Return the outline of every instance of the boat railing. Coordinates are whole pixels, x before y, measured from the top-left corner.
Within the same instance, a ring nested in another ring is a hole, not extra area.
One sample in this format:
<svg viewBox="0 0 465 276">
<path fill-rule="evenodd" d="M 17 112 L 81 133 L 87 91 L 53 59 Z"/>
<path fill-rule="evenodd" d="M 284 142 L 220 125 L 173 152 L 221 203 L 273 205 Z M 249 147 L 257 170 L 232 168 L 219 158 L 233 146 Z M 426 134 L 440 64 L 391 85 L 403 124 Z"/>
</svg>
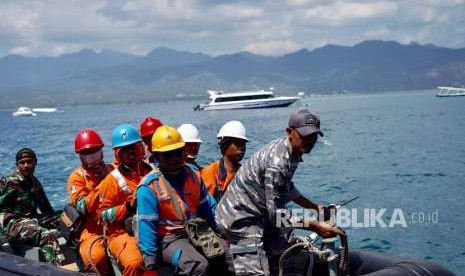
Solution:
<svg viewBox="0 0 465 276">
<path fill-rule="evenodd" d="M 214 96 L 221 95 L 225 92 L 222 90 L 213 90 L 209 89 L 207 90 L 210 96 Z"/>
</svg>

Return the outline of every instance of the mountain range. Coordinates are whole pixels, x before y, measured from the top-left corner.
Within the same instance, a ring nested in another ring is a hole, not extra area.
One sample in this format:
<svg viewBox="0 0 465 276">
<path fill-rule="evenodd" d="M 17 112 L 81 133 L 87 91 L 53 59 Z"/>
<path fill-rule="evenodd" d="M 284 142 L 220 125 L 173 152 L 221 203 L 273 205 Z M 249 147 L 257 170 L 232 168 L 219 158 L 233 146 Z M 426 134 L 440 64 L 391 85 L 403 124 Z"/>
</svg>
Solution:
<svg viewBox="0 0 465 276">
<path fill-rule="evenodd" d="M 25 57 L 18 55 L 9 55 L 0 59 L 0 108 L 14 108 L 20 105 L 41 106 L 152 101 L 177 97 L 206 97 L 207 88 L 228 90 L 255 89 L 266 89 L 273 86 L 279 94 L 294 94 L 298 91 L 323 94 L 346 92 L 373 92 L 401 90 L 431 89 L 440 85 L 453 86 L 463 86 L 465 82 L 465 49 L 454 49 L 414 43 L 406 45 L 391 41 L 374 41 L 363 41 L 351 47 L 347 46 L 328 45 L 311 51 L 304 49 L 278 57 L 262 56 L 246 52 L 216 56 L 199 53 L 184 52 L 162 47 L 156 49 L 144 56 L 139 56 L 108 50 L 97 52 L 87 49 L 57 57 Z"/>
</svg>

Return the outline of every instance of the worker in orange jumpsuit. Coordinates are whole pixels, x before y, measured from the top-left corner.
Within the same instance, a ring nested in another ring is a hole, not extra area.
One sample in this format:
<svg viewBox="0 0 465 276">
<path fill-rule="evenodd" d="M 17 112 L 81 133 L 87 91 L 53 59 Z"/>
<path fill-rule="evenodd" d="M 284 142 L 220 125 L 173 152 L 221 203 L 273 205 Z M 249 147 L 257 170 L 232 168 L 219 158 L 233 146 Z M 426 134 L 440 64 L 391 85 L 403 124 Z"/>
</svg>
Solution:
<svg viewBox="0 0 465 276">
<path fill-rule="evenodd" d="M 246 136 L 246 129 L 240 121 L 229 121 L 222 126 L 217 135 L 218 141 L 222 155 L 220 159 L 203 168 L 201 172 L 201 176 L 210 194 L 214 196 L 215 200 L 218 202 L 233 179 L 240 166 L 246 150 L 246 144 L 248 140 Z"/>
<path fill-rule="evenodd" d="M 112 133 L 112 145 L 115 152 L 115 158 L 121 162 L 99 185 L 99 205 L 97 211 L 101 221 L 106 225 L 106 238 L 109 251 L 122 267 L 123 271 L 123 275 L 141 275 L 143 272 L 143 258 L 137 246 L 136 238 L 132 236 L 126 231 L 125 222 L 130 221 L 136 210 L 135 190 L 138 184 L 145 175 L 151 171 L 153 167 L 143 161 L 144 155 L 144 150 L 141 139 L 137 130 L 132 126 L 128 124 L 122 124 L 115 128 Z"/>
<path fill-rule="evenodd" d="M 100 136 L 95 130 L 89 129 L 83 129 L 76 134 L 75 141 L 75 152 L 80 155 L 81 165 L 73 171 L 69 177 L 67 184 L 67 189 L 69 197 L 71 203 L 85 218 L 79 237 L 79 252 L 83 262 L 85 270 L 92 270 L 90 258 L 101 275 L 107 275 L 109 271 L 107 255 L 102 237 L 102 226 L 98 224 L 98 218 L 95 212 L 98 205 L 98 191 L 97 186 L 113 168 L 110 164 L 105 164 L 103 158 L 103 153 L 102 149 L 104 145 Z M 89 249 L 91 251 L 89 256 Z"/>
<path fill-rule="evenodd" d="M 146 146 L 145 149 L 145 157 L 148 162 L 156 166 L 158 166 L 158 162 L 154 157 L 151 152 L 152 145 L 151 144 L 152 135 L 154 134 L 158 127 L 162 126 L 163 124 L 158 118 L 152 117 L 147 117 L 143 119 L 143 120 L 140 124 L 139 132 L 141 137 L 141 138 Z"/>
</svg>

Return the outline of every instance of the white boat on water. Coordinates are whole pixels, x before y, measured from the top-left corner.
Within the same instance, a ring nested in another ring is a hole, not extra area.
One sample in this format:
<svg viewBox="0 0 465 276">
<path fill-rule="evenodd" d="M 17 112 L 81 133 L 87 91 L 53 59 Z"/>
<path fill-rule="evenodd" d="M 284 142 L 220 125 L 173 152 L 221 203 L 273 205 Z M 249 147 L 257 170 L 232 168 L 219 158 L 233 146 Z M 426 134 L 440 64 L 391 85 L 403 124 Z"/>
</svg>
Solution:
<svg viewBox="0 0 465 276">
<path fill-rule="evenodd" d="M 35 112 L 50 113 L 56 112 L 57 110 L 57 108 L 54 108 L 48 107 L 46 108 L 33 108 L 32 111 Z"/>
<path fill-rule="evenodd" d="M 37 114 L 33 112 L 31 108 L 27 107 L 19 107 L 17 111 L 16 111 L 11 114 L 16 117 L 17 116 L 36 116 Z"/>
<path fill-rule="evenodd" d="M 296 96 L 278 96 L 274 95 L 273 91 L 260 90 L 252 91 L 246 91 L 230 93 L 226 93 L 220 90 L 208 90 L 210 101 L 209 103 L 200 104 L 193 109 L 198 110 L 213 110 L 236 109 L 266 108 L 277 107 L 285 107 L 290 105 L 297 101 L 300 98 Z"/>
<path fill-rule="evenodd" d="M 436 95 L 436 96 L 440 97 L 444 97 L 461 96 L 465 96 L 465 88 L 447 87 L 438 87 L 439 91 L 440 90 Z"/>
</svg>

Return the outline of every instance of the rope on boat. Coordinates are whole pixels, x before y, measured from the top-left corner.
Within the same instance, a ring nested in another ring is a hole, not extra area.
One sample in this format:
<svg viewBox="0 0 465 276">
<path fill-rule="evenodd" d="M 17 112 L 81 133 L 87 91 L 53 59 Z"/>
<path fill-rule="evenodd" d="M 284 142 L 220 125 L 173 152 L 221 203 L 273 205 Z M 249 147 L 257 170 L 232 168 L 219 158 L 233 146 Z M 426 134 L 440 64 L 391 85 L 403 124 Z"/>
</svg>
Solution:
<svg viewBox="0 0 465 276">
<path fill-rule="evenodd" d="M 306 275 L 310 276 L 314 265 L 313 253 L 319 256 L 327 256 L 325 257 L 334 256 L 338 256 L 330 249 L 326 249 L 322 250 L 316 247 L 309 241 L 303 241 L 295 244 L 286 249 L 280 257 L 279 262 L 279 276 L 283 276 L 284 266 L 283 262 L 285 257 L 292 251 L 298 248 L 303 248 L 308 250 L 310 254 L 309 261 L 309 266 Z M 342 234 L 338 235 L 340 239 L 341 246 L 339 251 L 338 270 L 339 271 L 338 275 L 343 276 L 349 275 L 349 255 L 348 248 L 349 248 L 347 236 L 345 232 L 342 228 L 338 227 Z"/>
<path fill-rule="evenodd" d="M 283 263 L 284 259 L 289 253 L 295 249 L 300 247 L 302 248 L 306 248 L 311 249 L 313 246 L 308 242 L 300 242 L 293 245 L 286 249 L 280 257 L 279 260 L 279 276 L 283 276 L 284 266 L 283 268 Z M 311 273 L 313 266 L 313 257 L 314 256 L 310 255 L 310 262 L 309 267 L 307 271 L 307 275 L 309 275 L 309 271 Z M 312 251 L 310 250 L 309 250 L 310 252 Z"/>
<path fill-rule="evenodd" d="M 96 242 L 100 240 L 104 240 L 104 236 L 102 235 L 100 235 L 100 236 L 93 240 L 89 247 L 88 251 L 89 261 L 92 267 L 92 268 L 97 275 L 97 276 L 101 276 L 100 272 L 98 270 L 94 261 L 92 257 L 92 248 L 96 243 Z"/>
</svg>

